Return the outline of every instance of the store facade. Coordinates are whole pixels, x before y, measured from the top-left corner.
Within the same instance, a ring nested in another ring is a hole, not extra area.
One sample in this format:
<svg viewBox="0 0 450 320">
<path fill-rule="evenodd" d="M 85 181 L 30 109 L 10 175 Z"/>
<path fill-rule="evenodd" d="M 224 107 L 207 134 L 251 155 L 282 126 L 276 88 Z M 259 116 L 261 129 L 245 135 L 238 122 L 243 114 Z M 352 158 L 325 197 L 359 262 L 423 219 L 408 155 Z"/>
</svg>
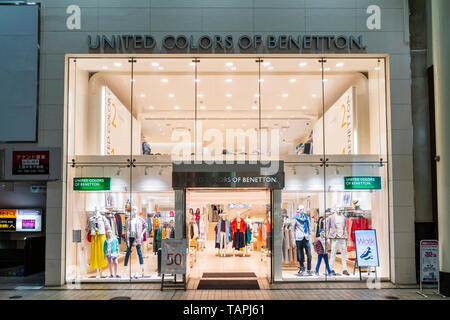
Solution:
<svg viewBox="0 0 450 320">
<path fill-rule="evenodd" d="M 415 283 L 414 220 L 409 56 L 407 6 L 405 1 L 332 1 L 328 2 L 306 1 L 261 2 L 229 1 L 211 4 L 200 1 L 131 1 L 125 5 L 114 1 L 73 5 L 64 1 L 41 1 L 41 8 L 41 112 L 45 112 L 41 143 L 47 146 L 54 144 L 63 148 L 63 178 L 47 187 L 47 194 L 58 209 L 46 216 L 48 247 L 46 284 L 55 285 L 76 281 L 89 282 L 159 281 L 158 242 L 163 237 L 207 239 L 217 223 L 213 206 L 231 222 L 242 217 L 251 228 L 252 233 L 248 251 L 265 257 L 255 273 L 272 281 L 329 281 L 360 280 L 356 259 L 355 230 L 376 230 L 378 264 L 377 277 L 397 283 Z M 101 221 L 118 236 L 117 273 L 115 259 L 95 258 L 91 253 L 105 243 L 106 230 L 97 238 L 95 222 Z M 298 274 L 297 246 L 306 246 L 291 229 L 300 218 L 303 227 L 307 215 L 310 253 L 305 252 L 304 274 Z M 315 270 L 319 257 L 313 246 L 322 235 L 334 274 L 325 271 L 324 260 L 317 276 Z M 146 230 L 133 246 L 125 240 L 134 212 Z M 335 220 L 344 233 L 335 235 L 331 224 L 321 222 Z M 198 208 L 200 212 L 199 224 L 190 214 Z M 231 252 L 236 249 L 233 236 L 229 244 Z M 190 272 L 197 277 L 195 262 Z"/>
</svg>

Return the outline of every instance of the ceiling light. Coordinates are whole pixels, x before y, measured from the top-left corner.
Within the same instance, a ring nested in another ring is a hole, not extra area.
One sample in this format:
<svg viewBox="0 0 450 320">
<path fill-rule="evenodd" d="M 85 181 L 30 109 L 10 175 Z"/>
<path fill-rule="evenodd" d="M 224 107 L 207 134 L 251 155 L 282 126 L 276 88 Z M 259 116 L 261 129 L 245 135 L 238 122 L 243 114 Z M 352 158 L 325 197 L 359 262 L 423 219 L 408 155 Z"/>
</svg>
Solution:
<svg viewBox="0 0 450 320">
<path fill-rule="evenodd" d="M 265 66 L 269 66 L 271 63 L 267 61 L 268 62 L 264 62 L 263 65 Z"/>
<path fill-rule="evenodd" d="M 228 93 L 227 92 L 226 97 L 230 98 L 231 96 L 232 98 L 232 94 Z"/>
<path fill-rule="evenodd" d="M 278 110 L 281 110 L 282 108 L 282 106 L 276 106 L 277 111 Z"/>
<path fill-rule="evenodd" d="M 107 70 L 109 68 L 106 66 L 102 66 L 103 71 L 104 70 Z"/>
<path fill-rule="evenodd" d="M 272 66 L 268 67 L 268 70 L 274 70 L 274 68 L 275 67 Z"/>
<path fill-rule="evenodd" d="M 302 106 L 301 109 L 305 110 L 309 107 L 306 106 Z"/>
<path fill-rule="evenodd" d="M 287 98 L 289 96 L 287 95 L 289 94 L 286 93 L 282 94 L 283 99 L 284 98 Z"/>
<path fill-rule="evenodd" d="M 201 111 L 202 110 L 205 110 L 207 108 L 204 106 L 200 106 Z"/>
<path fill-rule="evenodd" d="M 321 81 L 325 82 L 328 82 L 328 79 L 325 78 Z"/>
<path fill-rule="evenodd" d="M 300 68 L 301 67 L 303 67 L 307 66 L 307 63 L 306 62 L 303 62 L 299 63 Z"/>
<path fill-rule="evenodd" d="M 296 79 L 295 78 L 291 78 L 289 81 L 292 83 L 295 83 L 296 81 Z"/>
<path fill-rule="evenodd" d="M 153 110 L 154 108 L 154 106 L 149 106 L 148 109 Z"/>
<path fill-rule="evenodd" d="M 341 67 L 345 64 L 343 62 L 339 62 L 336 64 L 337 67 Z"/>
<path fill-rule="evenodd" d="M 200 83 L 200 79 L 195 79 L 194 81 L 198 83 L 199 81 Z"/>
<path fill-rule="evenodd" d="M 231 83 L 232 81 L 233 80 L 229 78 L 225 80 L 227 83 Z"/>
<path fill-rule="evenodd" d="M 232 62 L 228 62 L 225 64 L 228 68 L 229 67 L 233 66 L 233 63 Z"/>
<path fill-rule="evenodd" d="M 171 93 L 169 95 L 170 98 L 174 98 L 175 96 L 175 94 Z"/>
<path fill-rule="evenodd" d="M 234 66 L 230 69 L 233 71 L 237 70 L 236 69 L 236 67 Z"/>
<path fill-rule="evenodd" d="M 260 96 L 259 94 L 254 94 L 254 98 L 255 96 L 256 98 Z"/>
<path fill-rule="evenodd" d="M 136 82 L 136 79 L 133 78 L 132 77 L 131 82 Z"/>
<path fill-rule="evenodd" d="M 264 82 L 264 79 L 259 79 L 259 82 Z"/>
<path fill-rule="evenodd" d="M 197 97 L 201 98 L 205 96 L 203 94 L 199 94 L 198 93 Z"/>
<path fill-rule="evenodd" d="M 226 106 L 227 111 L 228 110 L 231 110 L 232 108 L 232 106 Z"/>
<path fill-rule="evenodd" d="M 160 80 L 164 83 L 167 83 L 168 81 L 168 79 L 164 78 Z"/>
<path fill-rule="evenodd" d="M 330 71 L 331 69 L 328 67 L 327 66 L 324 70 L 326 71 Z M 320 68 L 320 71 L 323 71 L 323 69 L 324 68 Z"/>
<path fill-rule="evenodd" d="M 376 69 L 374 70 L 378 70 L 382 69 L 378 66 L 374 68 Z"/>
<path fill-rule="evenodd" d="M 174 106 L 175 111 L 176 110 L 179 110 L 181 108 L 178 106 Z"/>
<path fill-rule="evenodd" d="M 159 63 L 155 62 L 150 63 L 153 65 L 151 66 L 158 67 L 159 65 Z"/>
<path fill-rule="evenodd" d="M 123 65 L 119 62 L 114 62 L 114 66 L 119 67 L 121 67 Z"/>
<path fill-rule="evenodd" d="M 159 70 L 164 70 L 164 67 L 163 66 L 159 66 L 158 69 Z"/>
<path fill-rule="evenodd" d="M 140 97 L 145 97 L 145 94 L 140 94 Z"/>
<path fill-rule="evenodd" d="M 316 97 L 317 95 L 316 94 L 312 94 L 312 97 Z"/>
<path fill-rule="evenodd" d="M 252 106 L 252 109 L 255 110 L 257 109 L 257 106 Z"/>
<path fill-rule="evenodd" d="M 189 66 L 195 66 L 195 62 L 191 62 L 190 61 Z"/>
</svg>

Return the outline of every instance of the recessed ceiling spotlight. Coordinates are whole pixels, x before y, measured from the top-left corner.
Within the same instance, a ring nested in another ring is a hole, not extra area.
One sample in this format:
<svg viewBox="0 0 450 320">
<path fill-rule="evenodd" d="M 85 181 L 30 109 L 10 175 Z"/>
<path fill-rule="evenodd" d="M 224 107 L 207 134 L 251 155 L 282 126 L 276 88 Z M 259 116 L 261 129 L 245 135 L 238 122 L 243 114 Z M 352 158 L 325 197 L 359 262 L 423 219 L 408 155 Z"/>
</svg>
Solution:
<svg viewBox="0 0 450 320">
<path fill-rule="evenodd" d="M 262 64 L 265 66 L 269 66 L 271 63 L 267 61 Z"/>
<path fill-rule="evenodd" d="M 302 106 L 301 109 L 305 110 L 309 107 L 306 106 Z"/>
<path fill-rule="evenodd" d="M 328 79 L 324 78 L 322 81 L 325 83 L 326 82 L 328 82 Z"/>
<path fill-rule="evenodd" d="M 160 80 L 164 83 L 167 83 L 168 81 L 168 79 L 164 78 Z"/>
<path fill-rule="evenodd" d="M 317 97 L 317 94 L 312 94 L 312 97 Z"/>
<path fill-rule="evenodd" d="M 374 70 L 378 70 L 382 69 L 378 66 L 374 68 L 376 69 Z"/>
<path fill-rule="evenodd" d="M 149 106 L 148 109 L 153 110 L 154 108 L 154 106 Z"/>
<path fill-rule="evenodd" d="M 179 110 L 181 108 L 178 106 L 174 106 L 175 111 L 176 110 Z"/>
<path fill-rule="evenodd" d="M 175 96 L 175 94 L 171 93 L 169 95 L 170 98 L 174 98 Z"/>
<path fill-rule="evenodd" d="M 146 95 L 142 93 L 141 95 L 140 93 L 140 97 L 145 97 Z"/>
<path fill-rule="evenodd" d="M 102 66 L 103 71 L 104 70 L 107 70 L 109 68 L 106 66 Z"/>
<path fill-rule="evenodd" d="M 198 83 L 199 81 L 200 83 L 200 79 L 195 79 L 194 81 Z"/>
<path fill-rule="evenodd" d="M 337 67 L 341 67 L 345 64 L 343 62 L 339 62 L 336 64 Z"/>
<path fill-rule="evenodd" d="M 320 71 L 326 70 L 324 71 L 328 71 L 332 70 L 328 67 L 324 68 L 326 69 L 320 68 Z"/>
<path fill-rule="evenodd" d="M 299 63 L 300 68 L 301 67 L 303 67 L 307 66 L 307 63 L 306 62 L 303 62 Z"/>
<path fill-rule="evenodd" d="M 259 97 L 259 94 L 255 93 L 257 94 L 254 94 L 254 97 L 257 97 L 255 98 Z"/>
<path fill-rule="evenodd" d="M 264 82 L 264 79 L 261 78 L 260 80 L 259 78 L 259 82 Z"/>
<path fill-rule="evenodd" d="M 258 109 L 257 108 L 257 106 L 252 106 L 251 108 L 254 110 Z"/>
<path fill-rule="evenodd" d="M 228 98 L 232 97 L 232 94 L 231 93 L 227 93 L 226 96 Z"/>
<path fill-rule="evenodd" d="M 114 66 L 119 67 L 121 67 L 123 65 L 119 62 L 114 62 Z"/>
<path fill-rule="evenodd" d="M 228 110 L 231 110 L 232 108 L 232 106 L 226 106 L 227 111 Z"/>
<path fill-rule="evenodd" d="M 292 83 L 295 83 L 296 81 L 296 79 L 295 78 L 291 78 L 289 81 Z"/>
<path fill-rule="evenodd" d="M 136 82 L 136 79 L 133 78 L 132 77 L 131 82 Z"/>
<path fill-rule="evenodd" d="M 282 108 L 282 106 L 276 106 L 277 111 L 278 110 L 281 110 Z"/>
<path fill-rule="evenodd" d="M 202 110 L 205 110 L 207 108 L 204 106 L 200 106 L 201 111 Z"/>
<path fill-rule="evenodd" d="M 231 80 L 233 79 L 229 78 L 225 80 L 227 83 L 231 83 L 233 81 Z"/>
<path fill-rule="evenodd" d="M 152 64 L 151 62 L 152 66 L 157 67 L 159 66 L 159 63 L 157 62 L 152 62 Z"/>
<path fill-rule="evenodd" d="M 236 69 L 236 67 L 234 66 L 230 69 L 233 71 L 237 70 Z"/>
<path fill-rule="evenodd" d="M 199 94 L 198 93 L 197 97 L 201 98 L 205 96 L 203 94 Z"/>
<path fill-rule="evenodd" d="M 233 63 L 231 62 L 226 62 L 225 66 L 226 65 L 228 67 L 234 66 L 233 65 Z"/>
<path fill-rule="evenodd" d="M 164 67 L 163 66 L 159 66 L 158 69 L 159 70 L 164 70 Z"/>
<path fill-rule="evenodd" d="M 195 66 L 195 62 L 191 62 L 190 61 L 189 66 Z"/>
<path fill-rule="evenodd" d="M 273 66 L 269 66 L 268 69 L 269 70 L 274 70 L 274 67 Z"/>
<path fill-rule="evenodd" d="M 283 99 L 284 98 L 287 98 L 289 96 L 287 95 L 289 94 L 286 93 L 282 94 Z"/>
</svg>

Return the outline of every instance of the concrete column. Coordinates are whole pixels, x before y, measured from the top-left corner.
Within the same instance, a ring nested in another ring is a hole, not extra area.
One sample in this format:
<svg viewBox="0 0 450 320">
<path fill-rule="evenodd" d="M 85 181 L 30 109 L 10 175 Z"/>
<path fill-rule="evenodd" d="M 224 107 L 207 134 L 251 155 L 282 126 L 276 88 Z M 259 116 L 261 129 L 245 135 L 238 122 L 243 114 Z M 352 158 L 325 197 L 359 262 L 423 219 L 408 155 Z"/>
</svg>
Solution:
<svg viewBox="0 0 450 320">
<path fill-rule="evenodd" d="M 282 232 L 281 209 L 281 198 L 282 190 L 272 190 L 271 200 L 272 214 L 273 223 L 272 236 L 273 245 L 272 250 L 272 272 L 274 281 L 282 281 Z"/>
<path fill-rule="evenodd" d="M 446 0 L 434 0 L 431 2 L 432 8 L 432 24 L 433 46 L 435 94 L 436 154 L 441 158 L 437 163 L 437 183 L 438 205 L 438 229 L 440 245 L 439 255 L 440 259 L 441 293 L 447 296 L 450 295 L 450 252 L 449 248 L 450 244 L 450 143 L 450 107 L 450 63 L 449 59 L 450 55 L 450 21 L 448 17 L 450 13 L 450 1 Z"/>
<path fill-rule="evenodd" d="M 185 217 L 186 205 L 186 194 L 185 190 L 180 189 L 182 190 L 175 190 L 175 238 L 177 239 L 181 239 L 186 238 L 186 221 Z"/>
</svg>

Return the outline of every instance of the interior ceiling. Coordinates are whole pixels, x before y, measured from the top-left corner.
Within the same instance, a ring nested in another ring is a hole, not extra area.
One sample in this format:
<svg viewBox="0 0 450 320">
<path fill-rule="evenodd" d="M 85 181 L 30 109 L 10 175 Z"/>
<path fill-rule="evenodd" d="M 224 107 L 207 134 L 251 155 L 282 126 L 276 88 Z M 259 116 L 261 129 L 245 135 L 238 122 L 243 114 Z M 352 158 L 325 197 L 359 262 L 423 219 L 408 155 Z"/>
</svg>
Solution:
<svg viewBox="0 0 450 320">
<path fill-rule="evenodd" d="M 323 113 L 322 100 L 322 83 L 324 90 L 324 102 L 325 110 L 333 104 L 346 90 L 366 73 L 375 69 L 379 64 L 378 59 L 327 59 L 323 66 L 318 59 L 264 59 L 260 65 L 252 58 L 233 58 L 227 59 L 203 58 L 195 65 L 191 58 L 139 59 L 132 66 L 128 59 L 77 59 L 77 68 L 96 73 L 128 109 L 133 104 L 133 114 L 142 123 L 142 134 L 153 142 L 165 142 L 175 128 L 194 131 L 195 108 L 197 104 L 197 119 L 204 121 L 203 130 L 214 128 L 221 130 L 228 129 L 259 128 L 259 105 L 261 105 L 262 128 L 279 127 L 281 136 L 301 138 L 310 132 L 315 122 Z"/>
</svg>

